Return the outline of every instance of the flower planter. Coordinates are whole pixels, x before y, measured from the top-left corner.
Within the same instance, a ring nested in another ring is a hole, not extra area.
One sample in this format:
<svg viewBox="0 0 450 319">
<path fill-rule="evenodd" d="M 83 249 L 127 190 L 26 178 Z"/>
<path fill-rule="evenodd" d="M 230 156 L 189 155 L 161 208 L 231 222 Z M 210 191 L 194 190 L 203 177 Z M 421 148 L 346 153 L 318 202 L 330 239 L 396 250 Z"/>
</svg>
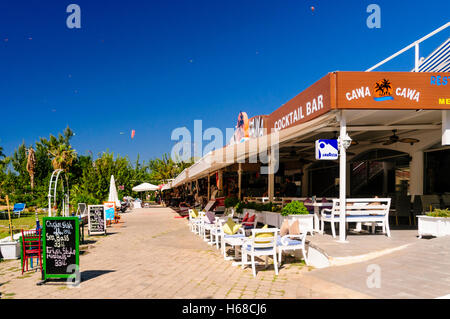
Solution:
<svg viewBox="0 0 450 319">
<path fill-rule="evenodd" d="M 281 221 L 280 217 L 281 217 L 280 213 L 274 212 L 264 211 L 263 210 L 262 215 L 263 213 L 265 218 L 264 223 L 267 224 L 267 225 L 279 228 L 281 225 Z"/>
<path fill-rule="evenodd" d="M 5 242 L 0 242 L 0 250 L 2 258 L 6 260 L 9 259 L 18 259 L 20 256 L 20 243 L 15 241 L 3 241 Z"/>
<path fill-rule="evenodd" d="M 418 215 L 418 228 L 419 238 L 425 235 L 429 235 L 437 237 L 441 237 L 443 236 L 450 235 L 450 217 L 433 217 L 425 215 Z"/>
<path fill-rule="evenodd" d="M 280 216 L 280 225 L 285 221 L 283 220 L 288 219 L 290 225 L 296 221 L 297 219 L 299 223 L 299 227 L 302 232 L 307 232 L 313 235 L 314 223 L 314 216 L 313 214 L 309 214 L 307 215 L 296 215 Z"/>
</svg>

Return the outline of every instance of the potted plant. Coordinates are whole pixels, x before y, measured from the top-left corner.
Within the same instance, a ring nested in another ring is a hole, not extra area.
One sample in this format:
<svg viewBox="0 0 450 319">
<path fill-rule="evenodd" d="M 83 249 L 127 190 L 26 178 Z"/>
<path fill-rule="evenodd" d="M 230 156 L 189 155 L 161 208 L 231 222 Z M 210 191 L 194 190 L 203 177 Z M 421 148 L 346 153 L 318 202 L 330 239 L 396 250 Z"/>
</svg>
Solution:
<svg viewBox="0 0 450 319">
<path fill-rule="evenodd" d="M 296 201 L 292 201 L 285 206 L 281 211 L 282 218 L 280 218 L 280 224 L 287 218 L 291 224 L 297 220 L 299 221 L 299 225 L 301 230 L 306 232 L 310 232 L 312 235 L 313 229 L 314 215 L 309 213 L 303 202 Z"/>
<path fill-rule="evenodd" d="M 18 259 L 20 256 L 21 248 L 19 239 L 21 235 L 22 234 L 18 233 L 7 237 L 0 240 L 0 250 L 1 258 L 5 259 Z"/>
<path fill-rule="evenodd" d="M 422 238 L 422 236 L 427 235 L 438 237 L 450 235 L 450 209 L 434 209 L 433 211 L 429 212 L 424 215 L 418 215 L 418 228 L 419 238 Z"/>
</svg>

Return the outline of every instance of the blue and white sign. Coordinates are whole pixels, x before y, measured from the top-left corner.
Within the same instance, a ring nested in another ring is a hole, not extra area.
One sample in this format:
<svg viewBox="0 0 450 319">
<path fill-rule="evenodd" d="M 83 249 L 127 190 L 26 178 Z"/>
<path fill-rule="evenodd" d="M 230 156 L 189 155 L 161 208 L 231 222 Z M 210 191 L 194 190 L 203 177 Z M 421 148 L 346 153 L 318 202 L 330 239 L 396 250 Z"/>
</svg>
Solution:
<svg viewBox="0 0 450 319">
<path fill-rule="evenodd" d="M 339 156 L 338 145 L 338 140 L 334 139 L 321 139 L 316 141 L 315 147 L 316 153 L 316 160 L 337 160 Z"/>
</svg>

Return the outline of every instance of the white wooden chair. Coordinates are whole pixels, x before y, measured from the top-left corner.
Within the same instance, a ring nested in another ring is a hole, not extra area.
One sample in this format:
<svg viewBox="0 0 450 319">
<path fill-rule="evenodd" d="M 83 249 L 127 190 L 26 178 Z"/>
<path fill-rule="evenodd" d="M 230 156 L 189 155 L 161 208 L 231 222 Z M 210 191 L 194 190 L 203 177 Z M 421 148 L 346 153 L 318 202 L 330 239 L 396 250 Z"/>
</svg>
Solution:
<svg viewBox="0 0 450 319">
<path fill-rule="evenodd" d="M 219 238 L 220 237 L 222 252 L 223 255 L 225 260 L 229 260 L 233 258 L 228 257 L 226 251 L 226 245 L 232 246 L 232 247 L 236 246 L 236 239 L 239 238 L 245 238 L 245 232 L 243 228 L 241 227 L 236 234 L 232 235 L 231 235 L 224 233 L 223 228 L 224 225 L 228 219 L 224 221 L 223 222 L 223 218 L 221 221 L 220 234 Z M 238 222 L 237 218 L 232 220 L 237 223 Z"/>
<path fill-rule="evenodd" d="M 225 221 L 222 219 L 218 217 L 215 217 L 215 222 L 213 226 L 210 231 L 210 236 L 208 244 L 211 245 L 216 245 L 217 250 L 218 249 L 220 248 L 221 232 L 221 228 L 223 224 Z"/>
<path fill-rule="evenodd" d="M 390 198 L 349 198 L 345 200 L 347 204 L 345 210 L 346 218 L 345 216 L 346 225 L 350 222 L 363 223 L 371 223 L 372 227 L 372 233 L 375 233 L 375 226 L 379 225 L 383 228 L 383 232 L 390 238 L 389 215 L 391 200 Z M 331 209 L 326 208 L 321 211 L 321 231 L 324 232 L 324 223 L 330 221 L 333 238 L 336 238 L 335 223 L 340 223 L 340 216 L 339 199 L 333 199 L 333 205 Z"/>
<path fill-rule="evenodd" d="M 216 227 L 215 222 L 211 223 L 206 214 L 201 216 L 200 229 L 200 235 L 202 235 L 205 242 L 206 241 L 211 241 L 211 231 Z M 207 236 L 207 232 L 208 232 L 209 238 L 208 240 Z"/>
<path fill-rule="evenodd" d="M 242 268 L 244 268 L 247 263 L 248 256 L 250 256 L 252 268 L 253 276 L 256 277 L 256 264 L 255 257 L 265 256 L 265 267 L 268 268 L 268 257 L 271 256 L 273 257 L 273 262 L 276 276 L 278 273 L 277 250 L 277 242 L 278 228 L 264 228 L 262 229 L 252 229 L 252 234 L 247 240 L 245 247 L 242 248 Z M 271 237 L 256 237 L 256 235 L 262 233 L 268 233 L 272 235 Z"/>
<path fill-rule="evenodd" d="M 299 235 L 292 235 L 278 236 L 277 243 L 277 250 L 279 254 L 278 260 L 281 267 L 282 256 L 283 251 L 292 251 L 299 250 L 302 252 L 303 258 L 306 264 L 309 265 L 305 247 L 307 233 L 306 232 Z"/>
<path fill-rule="evenodd" d="M 188 223 L 192 232 L 196 234 L 200 234 L 201 229 L 200 226 L 202 219 L 202 215 L 200 211 L 199 213 L 199 217 L 196 218 L 192 216 L 194 214 L 192 209 L 189 209 L 189 216 Z"/>
</svg>

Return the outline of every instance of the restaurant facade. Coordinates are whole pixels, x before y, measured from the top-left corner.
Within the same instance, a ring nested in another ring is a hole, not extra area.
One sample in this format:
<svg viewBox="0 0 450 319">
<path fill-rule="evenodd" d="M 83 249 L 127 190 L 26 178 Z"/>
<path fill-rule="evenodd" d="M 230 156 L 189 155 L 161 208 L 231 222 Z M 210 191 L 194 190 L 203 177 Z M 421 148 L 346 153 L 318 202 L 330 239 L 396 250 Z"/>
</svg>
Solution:
<svg viewBox="0 0 450 319">
<path fill-rule="evenodd" d="M 202 185 L 207 185 L 206 198 L 210 198 L 214 189 L 222 196 L 236 196 L 241 199 L 246 196 L 264 197 L 271 201 L 278 197 L 339 197 L 343 207 L 347 197 L 390 197 L 397 211 L 421 199 L 423 195 L 440 195 L 450 193 L 450 72 L 352 72 L 339 71 L 329 73 L 270 114 L 253 116 L 249 120 L 243 111 L 238 115 L 237 137 L 224 147 L 209 153 L 175 178 L 172 187 L 179 187 L 198 184 L 203 179 Z M 332 160 L 317 160 L 317 142 L 321 140 L 337 140 L 339 158 Z M 425 204 L 417 202 L 417 209 L 423 211 Z M 286 194 L 286 184 L 295 185 Z"/>
</svg>

